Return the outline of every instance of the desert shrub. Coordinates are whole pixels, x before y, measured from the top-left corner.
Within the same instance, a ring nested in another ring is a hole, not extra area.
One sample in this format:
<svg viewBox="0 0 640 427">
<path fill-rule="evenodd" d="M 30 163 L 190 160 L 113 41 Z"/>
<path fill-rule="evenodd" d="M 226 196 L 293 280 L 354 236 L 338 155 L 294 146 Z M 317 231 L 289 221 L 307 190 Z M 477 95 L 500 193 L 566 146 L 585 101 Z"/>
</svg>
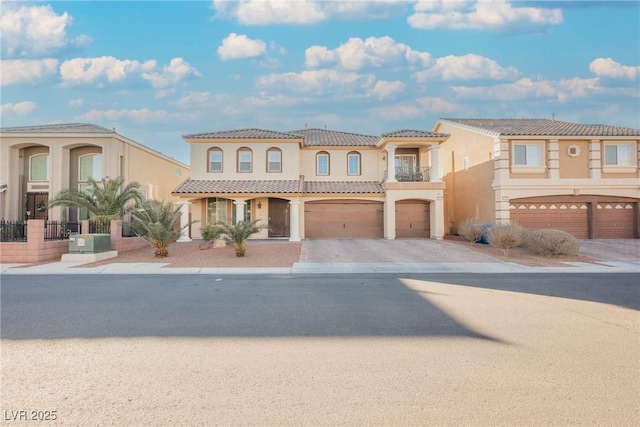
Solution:
<svg viewBox="0 0 640 427">
<path fill-rule="evenodd" d="M 201 228 L 201 238 L 207 242 L 211 242 L 214 240 L 219 239 L 222 234 L 222 231 L 220 227 L 210 223 L 205 226 Z"/>
<path fill-rule="evenodd" d="M 473 243 L 481 239 L 484 234 L 485 229 L 484 224 L 476 220 L 472 219 L 463 219 L 457 226 L 457 234 L 463 237 L 468 241 Z"/>
<path fill-rule="evenodd" d="M 551 229 L 542 229 L 528 232 L 525 239 L 525 247 L 530 251 L 534 253 L 551 257 L 554 256 L 564 256 L 577 255 L 579 248 L 579 243 L 574 236 L 561 230 Z"/>
<path fill-rule="evenodd" d="M 486 233 L 487 240 L 491 246 L 501 249 L 506 257 L 510 248 L 517 247 L 523 243 L 527 230 L 515 223 L 499 223 L 501 224 L 496 224 L 490 227 Z"/>
</svg>

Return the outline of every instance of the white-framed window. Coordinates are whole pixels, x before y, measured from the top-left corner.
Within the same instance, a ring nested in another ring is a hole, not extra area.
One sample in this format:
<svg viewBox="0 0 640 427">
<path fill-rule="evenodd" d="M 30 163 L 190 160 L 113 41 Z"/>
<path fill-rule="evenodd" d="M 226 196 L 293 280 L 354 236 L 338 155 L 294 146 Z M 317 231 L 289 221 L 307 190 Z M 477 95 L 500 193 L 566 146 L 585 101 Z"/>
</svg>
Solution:
<svg viewBox="0 0 640 427">
<path fill-rule="evenodd" d="M 86 182 L 91 178 L 97 181 L 103 179 L 103 174 L 102 163 L 103 157 L 101 153 L 94 154 L 90 154 L 84 155 L 79 157 L 79 175 L 78 182 Z"/>
<path fill-rule="evenodd" d="M 316 175 L 321 176 L 325 176 L 329 175 L 330 165 L 330 160 L 329 153 L 325 152 L 319 152 L 316 156 Z"/>
<path fill-rule="evenodd" d="M 631 144 L 606 144 L 604 152 L 604 164 L 607 166 L 631 166 Z"/>
<path fill-rule="evenodd" d="M 270 148 L 267 152 L 267 173 L 277 173 L 282 172 L 282 151 L 277 148 Z"/>
<path fill-rule="evenodd" d="M 37 154 L 30 157 L 29 162 L 29 181 L 49 181 L 49 153 L 44 153 L 42 154 Z"/>
<path fill-rule="evenodd" d="M 252 205 L 251 201 L 247 201 L 244 206 L 244 212 L 243 219 L 241 219 L 245 222 L 250 222 L 252 219 L 252 212 L 251 205 Z M 236 225 L 237 221 L 236 222 L 237 214 L 237 206 L 234 202 L 232 209 L 232 221 L 233 225 Z"/>
<path fill-rule="evenodd" d="M 223 151 L 219 148 L 212 148 L 208 150 L 208 163 L 207 168 L 208 172 L 219 173 L 223 172 Z"/>
<path fill-rule="evenodd" d="M 533 143 L 535 144 L 513 144 L 513 166 L 533 166 L 538 167 L 543 166 L 542 159 L 542 145 Z"/>
<path fill-rule="evenodd" d="M 348 175 L 360 175 L 361 173 L 360 168 L 361 170 L 361 158 L 360 153 L 356 152 L 351 152 L 347 154 Z"/>
<path fill-rule="evenodd" d="M 216 222 L 220 222 L 227 223 L 227 209 L 228 199 L 220 198 L 207 198 L 207 224 L 215 224 Z"/>
<path fill-rule="evenodd" d="M 237 152 L 237 171 L 243 173 L 248 173 L 252 172 L 252 151 L 248 148 L 240 148 Z"/>
</svg>

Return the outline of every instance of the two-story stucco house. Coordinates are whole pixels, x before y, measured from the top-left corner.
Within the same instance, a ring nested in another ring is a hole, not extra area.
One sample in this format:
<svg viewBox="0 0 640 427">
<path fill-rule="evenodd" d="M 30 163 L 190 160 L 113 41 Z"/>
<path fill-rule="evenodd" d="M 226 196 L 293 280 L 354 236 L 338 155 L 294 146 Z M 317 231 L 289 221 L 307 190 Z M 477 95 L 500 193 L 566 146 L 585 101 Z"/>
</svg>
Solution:
<svg viewBox="0 0 640 427">
<path fill-rule="evenodd" d="M 54 124 L 48 125 L 21 127 L 6 127 L 0 129 L 0 218 L 8 220 L 39 219 L 60 220 L 64 208 L 54 208 L 50 211 L 46 207 L 48 200 L 64 189 L 71 188 L 83 189 L 89 178 L 100 180 L 104 177 L 124 176 L 126 183 L 134 181 L 139 183 L 142 193 L 149 199 L 175 200 L 170 192 L 190 174 L 188 166 L 119 134 L 114 130 L 91 124 Z M 68 219 L 76 220 L 83 215 L 78 209 L 68 209 Z"/>
<path fill-rule="evenodd" d="M 308 129 L 286 132 L 258 129 L 242 129 L 186 135 L 182 138 L 190 144 L 191 162 L 191 176 L 174 190 L 191 214 L 191 219 L 199 221 L 199 227 L 193 227 L 192 237 L 198 238 L 201 226 L 219 221 L 258 220 L 268 227 L 256 238 L 286 238 L 295 241 L 305 238 L 371 238 L 422 237 L 441 239 L 444 235 L 444 184 L 439 176 L 438 148 L 449 135 L 425 131 L 405 130 L 373 136 L 319 129 Z"/>
<path fill-rule="evenodd" d="M 638 166 L 640 144 L 640 130 L 613 126 L 581 124 L 542 119 L 440 119 L 433 130 L 451 135 L 440 147 L 440 156 L 446 190 L 446 210 L 447 225 L 452 231 L 461 220 L 471 218 L 488 222 L 511 220 L 529 229 L 557 228 L 571 233 L 578 238 L 639 238 L 640 173 Z"/>
</svg>

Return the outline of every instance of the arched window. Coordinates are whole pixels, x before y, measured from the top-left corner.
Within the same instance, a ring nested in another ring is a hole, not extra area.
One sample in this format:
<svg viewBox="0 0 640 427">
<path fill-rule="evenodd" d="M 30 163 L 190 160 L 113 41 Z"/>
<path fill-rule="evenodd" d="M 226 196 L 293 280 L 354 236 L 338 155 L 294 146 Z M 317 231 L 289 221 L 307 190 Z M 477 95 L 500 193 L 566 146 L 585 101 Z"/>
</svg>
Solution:
<svg viewBox="0 0 640 427">
<path fill-rule="evenodd" d="M 223 172 L 223 151 L 219 148 L 215 147 L 209 149 L 207 157 L 208 159 L 207 170 L 208 172 L 221 173 Z"/>
<path fill-rule="evenodd" d="M 238 148 L 237 155 L 237 171 L 241 173 L 248 173 L 252 172 L 252 150 L 246 147 Z"/>
<path fill-rule="evenodd" d="M 325 176 L 329 175 L 330 167 L 330 158 L 329 153 L 323 151 L 317 153 L 316 158 L 316 175 L 321 176 Z"/>
<path fill-rule="evenodd" d="M 95 154 L 90 154 L 84 155 L 79 157 L 79 176 L 78 181 L 82 183 L 82 182 L 86 182 L 91 178 L 95 180 L 101 180 L 103 177 L 103 157 L 101 153 L 97 153 Z"/>
<path fill-rule="evenodd" d="M 282 151 L 277 148 L 269 148 L 267 151 L 267 173 L 277 173 L 282 172 Z"/>
<path fill-rule="evenodd" d="M 42 154 L 37 154 L 30 157 L 29 162 L 30 162 L 29 169 L 29 181 L 49 181 L 49 153 L 44 153 Z"/>
<path fill-rule="evenodd" d="M 349 152 L 347 155 L 348 175 L 361 175 L 361 157 L 360 153 L 356 152 Z"/>
</svg>

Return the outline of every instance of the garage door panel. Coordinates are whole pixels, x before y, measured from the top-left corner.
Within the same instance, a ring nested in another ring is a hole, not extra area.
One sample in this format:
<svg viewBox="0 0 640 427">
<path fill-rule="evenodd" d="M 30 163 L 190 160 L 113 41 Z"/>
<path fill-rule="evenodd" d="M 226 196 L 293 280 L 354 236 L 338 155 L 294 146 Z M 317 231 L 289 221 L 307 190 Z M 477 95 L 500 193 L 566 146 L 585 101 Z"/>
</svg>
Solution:
<svg viewBox="0 0 640 427">
<path fill-rule="evenodd" d="M 430 206 L 429 202 L 419 201 L 402 201 L 396 203 L 396 237 L 399 238 L 426 238 L 430 237 Z"/>
<path fill-rule="evenodd" d="M 565 231 L 575 236 L 576 238 L 585 239 L 589 239 L 589 205 L 586 203 L 518 203 L 511 204 L 510 216 L 512 221 L 530 230 L 543 229 L 557 229 Z"/>
<path fill-rule="evenodd" d="M 595 219 L 596 227 L 596 238 L 606 238 L 610 239 L 621 238 L 635 238 L 635 233 L 636 209 L 633 203 L 621 203 L 610 202 L 606 203 L 598 203 L 596 207 Z"/>
<path fill-rule="evenodd" d="M 309 202 L 305 204 L 305 237 L 310 238 L 383 238 L 383 205 L 379 202 L 347 201 L 327 201 L 325 202 Z"/>
</svg>

